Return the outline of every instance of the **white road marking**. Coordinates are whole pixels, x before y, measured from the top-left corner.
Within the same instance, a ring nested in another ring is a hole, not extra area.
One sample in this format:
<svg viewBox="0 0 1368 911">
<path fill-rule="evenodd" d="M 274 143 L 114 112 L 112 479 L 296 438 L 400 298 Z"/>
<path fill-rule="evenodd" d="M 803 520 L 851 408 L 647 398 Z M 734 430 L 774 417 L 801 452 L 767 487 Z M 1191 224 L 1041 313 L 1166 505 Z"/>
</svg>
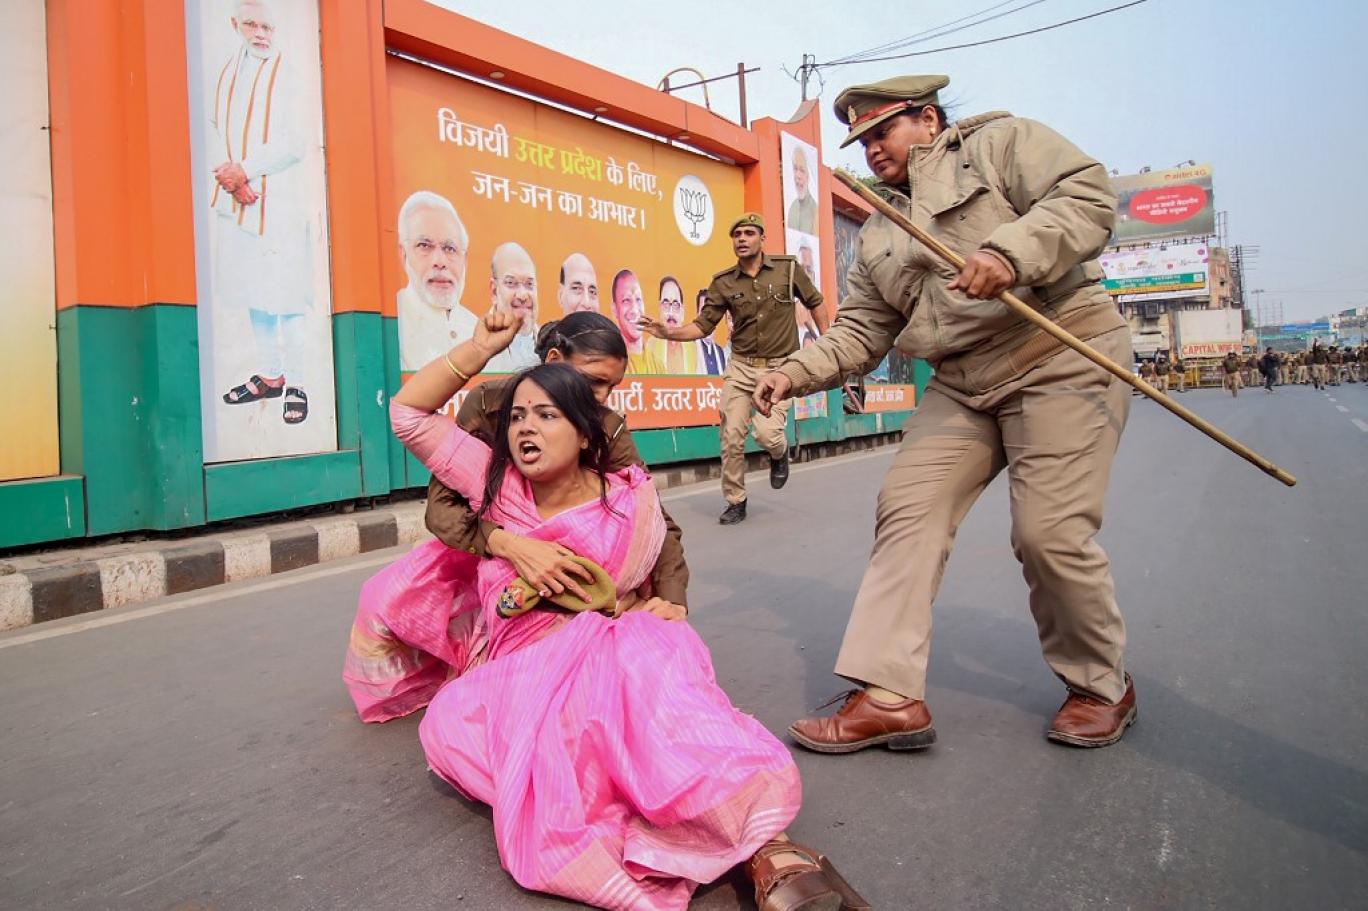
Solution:
<svg viewBox="0 0 1368 911">
<path fill-rule="evenodd" d="M 1347 413 L 1350 411 L 1347 407 L 1340 405 L 1335 406 L 1339 412 Z"/>
<path fill-rule="evenodd" d="M 1334 398 L 1327 395 L 1328 400 L 1332 403 L 1334 403 L 1338 400 Z"/>
<path fill-rule="evenodd" d="M 1368 422 L 1358 418 L 1353 418 L 1352 421 L 1361 431 L 1368 433 Z"/>
<path fill-rule="evenodd" d="M 336 561 L 330 564 L 320 564 L 318 568 L 281 574 L 228 590 L 216 585 L 197 594 L 188 594 L 139 608 L 109 609 L 84 616 L 75 622 L 55 621 L 33 631 L 0 638 L 0 650 L 8 648 L 154 616 L 231 598 L 277 589 L 388 563 L 396 558 L 393 554 L 386 552 L 368 559 Z M 892 446 L 817 461 L 794 468 L 791 473 L 796 474 L 892 454 Z M 694 489 L 684 489 L 661 498 L 670 501 L 713 492 L 718 478 L 689 485 Z"/>
</svg>

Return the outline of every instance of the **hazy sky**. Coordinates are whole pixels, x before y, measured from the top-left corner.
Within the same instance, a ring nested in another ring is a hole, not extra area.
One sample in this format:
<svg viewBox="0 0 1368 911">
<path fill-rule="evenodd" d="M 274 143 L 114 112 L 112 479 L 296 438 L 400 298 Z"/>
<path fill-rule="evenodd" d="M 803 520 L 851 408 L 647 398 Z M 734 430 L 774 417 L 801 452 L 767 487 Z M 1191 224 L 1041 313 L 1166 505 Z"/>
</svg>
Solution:
<svg viewBox="0 0 1368 911">
<path fill-rule="evenodd" d="M 827 165 L 865 168 L 858 148 L 836 149 L 844 130 L 831 112 L 831 102 L 843 86 L 909 73 L 946 73 L 953 79 L 943 96 L 957 117 L 997 109 L 1042 120 L 1120 173 L 1166 168 L 1189 159 L 1213 164 L 1216 205 L 1229 213 L 1230 242 L 1261 249 L 1247 276 L 1250 289 L 1265 289 L 1264 301 L 1282 300 L 1287 322 L 1368 304 L 1368 255 L 1355 232 L 1368 209 L 1363 170 L 1368 149 L 1368 3 L 1273 0 L 1151 0 L 1138 6 L 1056 30 L 993 45 L 823 71 L 823 152 Z M 762 69 L 748 77 L 749 116 L 788 119 L 800 104 L 799 85 L 788 76 L 807 52 L 824 62 L 927 30 L 994 5 L 996 0 L 915 0 L 878 4 L 799 0 L 789 2 L 577 3 L 439 0 L 440 5 L 653 87 L 670 68 L 687 65 L 717 76 L 742 62 Z M 1045 0 L 1017 13 L 907 50 L 928 49 L 1022 31 L 1118 5 L 1125 0 Z M 736 89 L 731 81 L 712 85 L 713 110 L 736 119 Z M 700 89 L 682 95 L 701 102 Z"/>
</svg>

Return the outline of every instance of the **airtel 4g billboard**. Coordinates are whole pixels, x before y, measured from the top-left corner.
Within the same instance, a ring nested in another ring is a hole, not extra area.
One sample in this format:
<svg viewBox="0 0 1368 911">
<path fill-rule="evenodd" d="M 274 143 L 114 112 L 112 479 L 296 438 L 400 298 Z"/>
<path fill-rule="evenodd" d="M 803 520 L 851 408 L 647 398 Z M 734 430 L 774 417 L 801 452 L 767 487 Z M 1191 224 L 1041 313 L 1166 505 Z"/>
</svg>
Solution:
<svg viewBox="0 0 1368 911">
<path fill-rule="evenodd" d="M 1112 187 L 1118 198 L 1117 218 L 1112 239 L 1112 244 L 1122 244 L 1169 237 L 1210 235 L 1215 233 L 1215 212 L 1212 188 L 1212 167 L 1206 164 L 1111 178 Z"/>
</svg>

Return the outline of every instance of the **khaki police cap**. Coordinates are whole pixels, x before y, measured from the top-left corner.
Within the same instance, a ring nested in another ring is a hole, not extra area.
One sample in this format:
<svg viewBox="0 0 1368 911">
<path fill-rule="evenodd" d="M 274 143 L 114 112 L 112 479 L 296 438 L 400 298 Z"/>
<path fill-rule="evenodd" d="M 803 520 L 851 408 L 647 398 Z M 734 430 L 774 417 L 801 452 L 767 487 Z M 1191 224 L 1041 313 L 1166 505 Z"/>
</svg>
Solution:
<svg viewBox="0 0 1368 911">
<path fill-rule="evenodd" d="M 834 103 L 836 118 L 851 128 L 840 147 L 849 145 L 874 126 L 910 108 L 938 103 L 938 91 L 949 85 L 949 77 L 944 75 L 910 75 L 897 77 L 871 84 L 851 86 L 840 93 Z"/>
<path fill-rule="evenodd" d="M 748 225 L 757 227 L 763 234 L 764 230 L 764 220 L 762 216 L 757 213 L 751 212 L 743 214 L 734 221 L 729 228 L 728 235 L 732 234 L 737 228 Z"/>
</svg>

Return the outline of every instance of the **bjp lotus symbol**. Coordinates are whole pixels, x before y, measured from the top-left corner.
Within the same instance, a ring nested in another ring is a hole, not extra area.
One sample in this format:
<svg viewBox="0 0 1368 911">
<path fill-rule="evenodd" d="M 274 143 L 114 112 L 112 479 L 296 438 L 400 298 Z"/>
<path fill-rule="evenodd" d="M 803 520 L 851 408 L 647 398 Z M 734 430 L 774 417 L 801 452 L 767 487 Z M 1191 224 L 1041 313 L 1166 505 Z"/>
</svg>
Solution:
<svg viewBox="0 0 1368 911">
<path fill-rule="evenodd" d="M 685 215 L 695 225 L 689 234 L 690 239 L 697 239 L 699 235 L 696 226 L 707 217 L 709 209 L 709 199 L 706 191 L 691 191 L 684 188 L 679 189 L 680 203 Z"/>
<path fill-rule="evenodd" d="M 709 240 L 714 226 L 714 208 L 710 192 L 701 179 L 692 175 L 685 175 L 677 182 L 674 193 L 673 206 L 677 225 L 682 235 L 693 245 L 703 245 Z"/>
</svg>

